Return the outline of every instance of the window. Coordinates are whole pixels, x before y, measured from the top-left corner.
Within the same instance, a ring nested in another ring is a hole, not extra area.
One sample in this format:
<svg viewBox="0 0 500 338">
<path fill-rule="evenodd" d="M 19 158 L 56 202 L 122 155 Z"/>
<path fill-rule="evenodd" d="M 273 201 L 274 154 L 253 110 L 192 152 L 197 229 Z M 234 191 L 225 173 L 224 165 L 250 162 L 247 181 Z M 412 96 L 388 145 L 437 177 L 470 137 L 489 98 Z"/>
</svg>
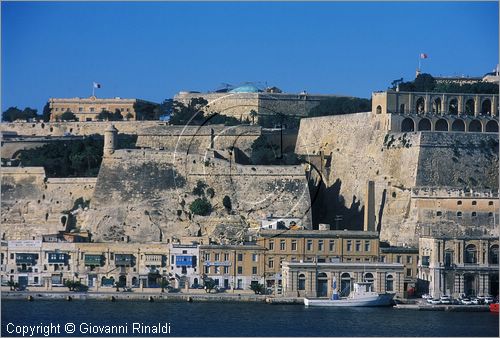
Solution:
<svg viewBox="0 0 500 338">
<path fill-rule="evenodd" d="M 407 277 L 411 277 L 412 275 L 412 270 L 411 268 L 407 268 L 406 271 L 406 275 Z"/>
<path fill-rule="evenodd" d="M 442 211 L 437 211 L 436 214 L 436 216 L 442 216 Z"/>
<path fill-rule="evenodd" d="M 456 213 L 457 217 L 460 217 L 458 218 L 462 217 L 462 211 L 461 213 L 460 211 Z"/>
<path fill-rule="evenodd" d="M 252 254 L 252 260 L 253 262 L 257 262 L 258 260 L 258 255 L 256 254 Z"/>
<path fill-rule="evenodd" d="M 430 256 L 422 256 L 422 266 L 427 267 L 429 266 Z"/>
<path fill-rule="evenodd" d="M 223 272 L 224 274 L 228 274 L 229 272 L 229 267 L 228 266 L 224 266 L 224 270 L 223 268 L 224 271 Z"/>
<path fill-rule="evenodd" d="M 499 246 L 495 244 L 496 245 L 492 245 L 489 251 L 489 256 L 490 264 L 498 264 L 499 262 Z"/>
<path fill-rule="evenodd" d="M 324 244 L 323 240 L 318 240 L 318 251 L 323 251 L 324 245 Z"/>
<path fill-rule="evenodd" d="M 358 252 L 361 250 L 361 241 L 357 240 L 356 239 L 355 246 L 355 251 Z"/>
<path fill-rule="evenodd" d="M 243 286 L 242 279 L 237 279 L 237 289 L 242 289 Z"/>
<path fill-rule="evenodd" d="M 210 274 L 210 266 L 205 266 L 204 269 L 204 273 L 206 274 Z"/>
<path fill-rule="evenodd" d="M 12 252 L 10 255 L 10 259 L 14 259 L 14 255 Z"/>
<path fill-rule="evenodd" d="M 296 240 L 292 240 L 291 245 L 291 250 L 293 251 L 297 251 L 297 242 Z"/>
<path fill-rule="evenodd" d="M 275 241 L 271 240 L 269 242 L 269 250 L 274 250 L 274 242 Z"/>
<path fill-rule="evenodd" d="M 220 267 L 218 266 L 214 266 L 214 272 L 215 274 L 219 274 L 220 272 Z"/>
<path fill-rule="evenodd" d="M 383 255 L 379 257 L 379 261 L 382 262 L 386 262 L 386 256 Z"/>
<path fill-rule="evenodd" d="M 215 253 L 214 261 L 219 261 L 220 257 L 220 254 L 219 253 Z"/>
<path fill-rule="evenodd" d="M 471 215 L 471 217 L 476 217 L 477 215 L 477 213 L 476 212 L 472 212 Z"/>
<path fill-rule="evenodd" d="M 398 255 L 397 258 L 396 262 L 397 260 L 397 263 L 402 263 L 402 256 Z"/>
<path fill-rule="evenodd" d="M 335 242 L 334 240 L 330 240 L 329 243 L 329 251 L 334 251 L 335 247 Z"/>
<path fill-rule="evenodd" d="M 243 272 L 242 273 L 243 270 L 241 266 L 238 266 L 237 269 L 237 274 L 242 274 Z"/>
<path fill-rule="evenodd" d="M 457 205 L 462 205 L 462 201 L 457 201 Z"/>
<path fill-rule="evenodd" d="M 491 212 L 489 212 L 488 215 L 488 217 L 493 217 L 493 213 Z"/>
<path fill-rule="evenodd" d="M 489 201 L 488 204 L 490 206 L 494 205 L 493 204 L 493 201 Z"/>
<path fill-rule="evenodd" d="M 305 290 L 305 276 L 304 274 L 300 274 L 298 277 L 298 290 Z"/>
<path fill-rule="evenodd" d="M 352 242 L 351 240 L 347 240 L 347 251 L 352 251 Z"/>
<path fill-rule="evenodd" d="M 252 274 L 255 275 L 257 274 L 257 267 L 252 267 Z"/>
<path fill-rule="evenodd" d="M 369 252 L 371 249 L 371 245 L 369 244 L 371 244 L 369 240 L 366 240 L 365 243 L 365 252 Z"/>
<path fill-rule="evenodd" d="M 474 206 L 477 205 L 477 201 L 472 201 L 472 205 Z"/>
<path fill-rule="evenodd" d="M 92 106 L 90 109 L 90 112 L 94 112 L 95 110 Z"/>
<path fill-rule="evenodd" d="M 475 264 L 477 263 L 477 250 L 475 245 L 471 244 L 469 245 L 467 245 L 465 249 L 465 256 L 464 263 Z"/>
<path fill-rule="evenodd" d="M 280 250 L 283 251 L 286 249 L 286 244 L 285 240 L 281 240 L 280 243 Z"/>
<path fill-rule="evenodd" d="M 229 255 L 230 254 L 226 253 L 224 255 L 224 261 L 229 261 Z"/>
<path fill-rule="evenodd" d="M 82 112 L 83 110 L 82 106 L 81 108 L 80 106 L 78 109 L 79 112 Z"/>
<path fill-rule="evenodd" d="M 182 250 L 182 252 L 183 254 L 187 254 L 188 253 L 187 250 Z"/>
<path fill-rule="evenodd" d="M 412 256 L 407 256 L 407 264 L 412 264 Z"/>
<path fill-rule="evenodd" d="M 274 268 L 274 260 L 270 258 L 268 261 L 268 267 L 270 268 Z"/>
<path fill-rule="evenodd" d="M 386 291 L 393 291 L 393 276 L 391 275 L 387 275 L 386 280 Z"/>
<path fill-rule="evenodd" d="M 205 260 L 208 261 L 210 260 L 210 253 L 205 253 Z"/>
<path fill-rule="evenodd" d="M 282 268 L 282 264 L 285 259 L 284 257 L 280 257 L 280 268 Z"/>
<path fill-rule="evenodd" d="M 313 244 L 312 240 L 307 240 L 307 242 L 306 247 L 307 251 L 311 251 L 312 249 L 312 244 Z"/>
</svg>

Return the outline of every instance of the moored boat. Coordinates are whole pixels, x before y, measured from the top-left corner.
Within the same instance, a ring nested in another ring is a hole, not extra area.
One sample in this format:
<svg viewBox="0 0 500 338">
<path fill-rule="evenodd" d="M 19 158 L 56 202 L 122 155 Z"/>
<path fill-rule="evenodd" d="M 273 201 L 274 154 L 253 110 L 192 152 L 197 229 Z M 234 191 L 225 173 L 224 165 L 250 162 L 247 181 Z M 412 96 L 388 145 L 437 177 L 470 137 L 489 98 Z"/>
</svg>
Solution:
<svg viewBox="0 0 500 338">
<path fill-rule="evenodd" d="M 393 304 L 394 293 L 379 293 L 372 291 L 372 283 L 367 282 L 363 283 L 354 283 L 354 290 L 350 293 L 348 297 L 341 298 L 336 294 L 335 281 L 334 283 L 334 293 L 330 299 L 316 299 L 304 298 L 304 304 L 307 306 L 329 306 L 333 307 L 337 306 L 352 307 L 362 307 L 385 306 L 389 306 Z"/>
</svg>

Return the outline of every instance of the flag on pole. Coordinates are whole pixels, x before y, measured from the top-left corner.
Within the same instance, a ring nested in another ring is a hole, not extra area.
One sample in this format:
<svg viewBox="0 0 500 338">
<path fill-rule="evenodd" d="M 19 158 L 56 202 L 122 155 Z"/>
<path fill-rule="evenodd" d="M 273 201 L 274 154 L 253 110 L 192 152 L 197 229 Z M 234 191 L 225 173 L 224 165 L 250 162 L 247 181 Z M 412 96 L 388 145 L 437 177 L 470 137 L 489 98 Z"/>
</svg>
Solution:
<svg viewBox="0 0 500 338">
<path fill-rule="evenodd" d="M 93 88 L 101 88 L 101 84 L 94 82 L 93 83 Z"/>
<path fill-rule="evenodd" d="M 420 59 L 427 59 L 428 57 L 428 55 L 424 53 L 421 53 L 420 55 Z"/>
</svg>

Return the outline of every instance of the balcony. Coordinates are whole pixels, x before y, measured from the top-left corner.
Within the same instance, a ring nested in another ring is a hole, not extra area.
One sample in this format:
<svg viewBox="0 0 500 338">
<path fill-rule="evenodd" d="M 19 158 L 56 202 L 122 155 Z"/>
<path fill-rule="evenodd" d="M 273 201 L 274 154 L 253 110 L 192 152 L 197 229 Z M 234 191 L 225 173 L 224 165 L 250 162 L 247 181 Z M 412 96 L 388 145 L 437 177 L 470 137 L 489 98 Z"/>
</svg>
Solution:
<svg viewBox="0 0 500 338">
<path fill-rule="evenodd" d="M 101 255 L 85 255 L 84 261 L 86 266 L 102 266 L 103 260 L 103 256 Z"/>
<path fill-rule="evenodd" d="M 68 257 L 69 256 L 65 253 L 52 252 L 48 254 L 48 263 L 51 264 L 67 264 Z"/>
<path fill-rule="evenodd" d="M 37 254 L 25 253 L 17 253 L 16 256 L 16 264 L 28 264 L 35 265 L 38 258 L 38 256 Z"/>
<path fill-rule="evenodd" d="M 115 266 L 133 266 L 135 263 L 135 257 L 131 254 L 115 254 Z"/>
</svg>

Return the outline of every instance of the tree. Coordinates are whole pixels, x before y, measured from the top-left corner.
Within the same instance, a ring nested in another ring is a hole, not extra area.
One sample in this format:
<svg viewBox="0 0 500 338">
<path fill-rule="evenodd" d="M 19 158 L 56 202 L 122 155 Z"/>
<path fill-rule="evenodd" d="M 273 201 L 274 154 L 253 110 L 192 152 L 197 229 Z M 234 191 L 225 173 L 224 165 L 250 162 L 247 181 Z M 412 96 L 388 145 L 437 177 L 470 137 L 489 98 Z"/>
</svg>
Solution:
<svg viewBox="0 0 500 338">
<path fill-rule="evenodd" d="M 265 290 L 265 288 L 263 284 L 255 283 L 251 283 L 250 287 L 249 288 L 256 294 L 263 294 Z"/>
<path fill-rule="evenodd" d="M 49 102 L 47 102 L 44 107 L 43 109 L 42 118 L 44 122 L 49 122 L 50 120 L 51 114 L 51 110 Z"/>
<path fill-rule="evenodd" d="M 163 277 L 160 282 L 161 292 L 164 293 L 165 287 L 166 289 L 169 285 L 169 281 L 164 277 Z"/>
<path fill-rule="evenodd" d="M 70 111 L 66 111 L 57 118 L 61 121 L 76 121 L 77 119 L 74 113 Z"/>
<path fill-rule="evenodd" d="M 254 110 L 252 109 L 249 114 L 252 119 L 252 124 L 255 124 L 255 117 L 259 116 L 258 115 L 258 113 Z"/>
<path fill-rule="evenodd" d="M 225 197 L 224 195 L 223 201 L 223 205 L 226 209 L 228 212 L 232 210 L 232 205 L 230 197 L 226 195 Z"/>
<path fill-rule="evenodd" d="M 214 288 L 215 290 L 216 285 L 215 281 L 211 278 L 207 278 L 203 280 L 204 284 L 204 288 L 206 292 L 206 293 L 210 293 Z"/>
<path fill-rule="evenodd" d="M 191 212 L 196 215 L 205 216 L 210 214 L 212 210 L 212 207 L 209 201 L 204 198 L 197 198 L 196 200 L 191 203 L 190 207 L 189 207 Z"/>
<path fill-rule="evenodd" d="M 416 91 L 425 92 L 429 92 L 433 91 L 436 85 L 436 81 L 432 75 L 425 73 L 423 73 L 418 75 L 414 81 L 414 86 Z"/>
<path fill-rule="evenodd" d="M 122 115 L 120 110 L 119 109 L 115 109 L 115 112 L 113 113 L 112 120 L 114 121 L 118 121 L 123 120 L 123 115 Z"/>
<path fill-rule="evenodd" d="M 28 121 L 29 119 L 36 118 L 37 116 L 37 110 L 27 107 L 22 111 L 16 107 L 9 107 L 7 110 L 2 113 L 2 121 L 8 122 L 12 122 L 17 120 L 21 120 Z"/>
<path fill-rule="evenodd" d="M 205 120 L 204 116 L 204 110 L 208 103 L 207 99 L 200 97 L 198 98 L 192 98 L 186 106 L 183 102 L 175 101 L 172 102 L 172 114 L 170 119 L 170 123 L 176 125 L 180 125 L 193 124 L 198 125 L 202 124 Z"/>
<path fill-rule="evenodd" d="M 134 103 L 133 107 L 136 113 L 136 119 L 145 120 L 158 120 L 162 113 L 160 105 L 155 103 L 144 101 L 138 100 Z"/>
<path fill-rule="evenodd" d="M 360 112 L 366 112 L 371 111 L 371 100 L 369 99 L 350 97 L 334 97 L 324 100 L 320 101 L 319 105 L 311 109 L 308 115 L 311 117 L 320 116 L 325 116 L 347 114 L 355 113 Z"/>
<path fill-rule="evenodd" d="M 127 114 L 125 116 L 126 119 L 129 120 L 135 116 L 131 113 L 129 112 L 127 112 Z"/>
<path fill-rule="evenodd" d="M 204 195 L 205 194 L 204 190 L 207 186 L 204 182 L 199 180 L 199 182 L 198 180 L 195 188 L 194 188 L 192 193 L 195 195 L 200 196 L 200 197 Z"/>
</svg>

